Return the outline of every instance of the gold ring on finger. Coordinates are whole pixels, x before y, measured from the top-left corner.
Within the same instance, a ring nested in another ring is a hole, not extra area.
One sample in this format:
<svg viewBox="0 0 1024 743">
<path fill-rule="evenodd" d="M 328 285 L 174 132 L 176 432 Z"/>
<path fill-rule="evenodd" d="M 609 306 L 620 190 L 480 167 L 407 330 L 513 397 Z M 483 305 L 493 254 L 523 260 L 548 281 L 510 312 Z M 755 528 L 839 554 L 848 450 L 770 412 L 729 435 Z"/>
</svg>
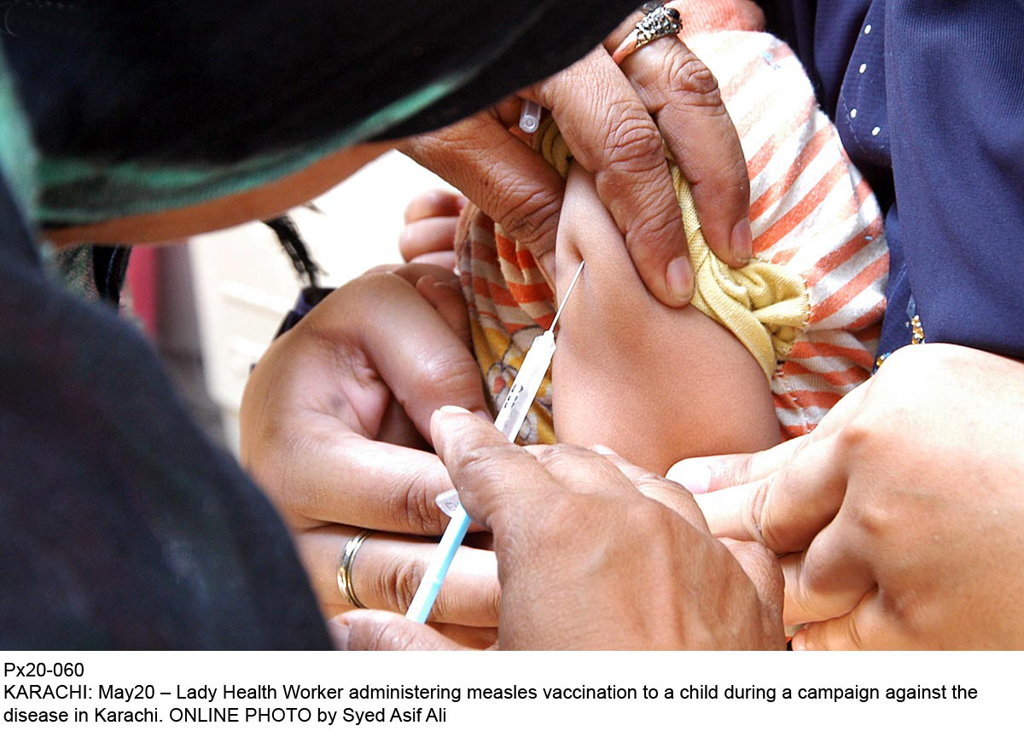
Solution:
<svg viewBox="0 0 1024 743">
<path fill-rule="evenodd" d="M 352 567 L 356 556 L 359 550 L 368 537 L 375 532 L 368 529 L 364 529 L 348 539 L 342 552 L 337 572 L 337 581 L 340 593 L 344 601 L 353 607 L 362 609 L 367 608 L 356 595 L 352 578 Z"/>
</svg>

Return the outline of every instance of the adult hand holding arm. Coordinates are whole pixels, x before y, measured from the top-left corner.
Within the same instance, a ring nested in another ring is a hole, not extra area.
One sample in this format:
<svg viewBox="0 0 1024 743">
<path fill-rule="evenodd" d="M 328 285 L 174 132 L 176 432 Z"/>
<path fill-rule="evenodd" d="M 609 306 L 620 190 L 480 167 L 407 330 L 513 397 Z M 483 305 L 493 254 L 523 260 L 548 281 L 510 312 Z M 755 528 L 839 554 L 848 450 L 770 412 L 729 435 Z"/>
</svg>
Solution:
<svg viewBox="0 0 1024 743">
<path fill-rule="evenodd" d="M 693 187 L 694 198 L 708 242 L 717 255 L 735 267 L 743 265 L 750 259 L 749 180 L 738 136 L 723 104 L 715 77 L 679 39 L 657 40 L 627 58 L 620 69 L 609 55 L 642 15 L 636 14 L 599 48 L 566 70 L 521 92 L 549 109 L 577 160 L 596 177 L 597 189 L 624 235 L 634 266 L 653 296 L 672 308 L 688 303 L 693 292 L 693 281 L 680 214 L 663 151 L 666 143 Z M 518 115 L 518 99 L 513 98 L 451 127 L 410 140 L 402 150 L 449 181 L 537 257 L 549 276 L 554 276 L 554 245 L 564 183 L 542 157 L 509 130 Z M 720 0 L 713 5 L 733 8 L 748 23 L 761 12 L 747 0 Z M 690 3 L 677 3 L 685 20 L 694 11 Z"/>
<path fill-rule="evenodd" d="M 694 489 L 714 533 L 759 542 L 781 555 L 786 582 L 786 624 L 810 623 L 793 641 L 796 649 L 898 648 L 1014 648 L 1024 646 L 1024 505 L 1020 489 L 1024 466 L 1024 363 L 975 350 L 935 344 L 904 349 L 889 357 L 875 377 L 842 400 L 813 433 L 759 454 L 689 460 L 678 464 L 669 474 Z"/>
<path fill-rule="evenodd" d="M 759 545 L 724 545 L 710 536 L 692 499 L 684 489 L 625 462 L 613 454 L 563 445 L 525 450 L 510 444 L 493 427 L 463 410 L 444 408 L 432 418 L 432 437 L 470 516 L 493 533 L 502 588 L 499 646 L 504 649 L 693 648 L 782 648 L 783 636 L 778 607 L 780 584 L 774 558 Z M 334 630 L 341 646 L 350 649 L 417 649 L 453 647 L 444 638 L 399 616 L 378 612 L 353 612 L 342 617 Z"/>
</svg>

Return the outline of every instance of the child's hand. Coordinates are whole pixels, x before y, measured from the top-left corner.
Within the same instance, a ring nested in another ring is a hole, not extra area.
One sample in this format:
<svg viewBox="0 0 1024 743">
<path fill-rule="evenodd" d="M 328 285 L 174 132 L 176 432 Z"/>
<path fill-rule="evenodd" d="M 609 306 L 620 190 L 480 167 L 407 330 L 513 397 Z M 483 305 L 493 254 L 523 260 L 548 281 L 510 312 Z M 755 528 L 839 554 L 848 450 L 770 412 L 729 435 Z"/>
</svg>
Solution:
<svg viewBox="0 0 1024 743">
<path fill-rule="evenodd" d="M 472 349 L 471 330 L 466 302 L 459 279 L 449 268 L 439 265 L 442 261 L 420 260 L 404 265 L 382 265 L 369 270 L 366 275 L 377 273 L 388 273 L 402 278 L 412 285 L 446 323 L 467 348 Z"/>
<path fill-rule="evenodd" d="M 408 262 L 419 262 L 432 263 L 450 269 L 455 266 L 454 244 L 456 228 L 459 215 L 467 202 L 463 195 L 452 192 L 436 190 L 419 195 L 410 202 L 405 211 L 405 228 L 399 239 L 399 248 L 404 259 Z"/>
</svg>

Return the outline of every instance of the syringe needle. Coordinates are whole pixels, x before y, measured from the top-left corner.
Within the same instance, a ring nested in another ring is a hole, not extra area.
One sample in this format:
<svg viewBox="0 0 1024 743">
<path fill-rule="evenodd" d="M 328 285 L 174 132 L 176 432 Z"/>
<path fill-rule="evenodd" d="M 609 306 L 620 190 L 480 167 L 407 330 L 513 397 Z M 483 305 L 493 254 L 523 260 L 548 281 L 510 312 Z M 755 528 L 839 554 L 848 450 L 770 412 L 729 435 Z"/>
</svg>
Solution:
<svg viewBox="0 0 1024 743">
<path fill-rule="evenodd" d="M 561 314 L 566 305 L 567 301 L 580 277 L 586 261 L 581 261 L 573 278 L 571 283 L 558 308 L 555 316 L 549 328 L 550 331 L 553 332 L 557 324 Z"/>
</svg>

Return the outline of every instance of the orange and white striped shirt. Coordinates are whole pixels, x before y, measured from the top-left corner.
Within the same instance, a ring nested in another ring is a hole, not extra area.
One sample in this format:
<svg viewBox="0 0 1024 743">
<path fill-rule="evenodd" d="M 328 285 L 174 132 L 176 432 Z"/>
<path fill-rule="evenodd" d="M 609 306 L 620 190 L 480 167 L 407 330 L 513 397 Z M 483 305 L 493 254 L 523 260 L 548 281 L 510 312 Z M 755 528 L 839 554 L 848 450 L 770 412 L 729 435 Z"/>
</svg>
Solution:
<svg viewBox="0 0 1024 743">
<path fill-rule="evenodd" d="M 847 156 L 834 126 L 816 104 L 813 88 L 796 56 L 783 42 L 765 33 L 726 30 L 686 39 L 689 46 L 716 75 L 725 105 L 738 130 L 751 182 L 750 215 L 755 259 L 780 265 L 803 280 L 810 309 L 776 363 L 770 382 L 781 430 L 786 438 L 810 432 L 840 398 L 871 375 L 885 304 L 888 257 L 881 211 L 869 187 Z M 474 347 L 486 379 L 486 391 L 497 408 L 534 337 L 551 323 L 555 296 L 528 251 L 520 248 L 475 207 L 466 207 L 456 241 L 459 268 L 473 326 Z M 552 443 L 550 384 L 543 387 L 522 436 L 528 442 Z"/>
</svg>

